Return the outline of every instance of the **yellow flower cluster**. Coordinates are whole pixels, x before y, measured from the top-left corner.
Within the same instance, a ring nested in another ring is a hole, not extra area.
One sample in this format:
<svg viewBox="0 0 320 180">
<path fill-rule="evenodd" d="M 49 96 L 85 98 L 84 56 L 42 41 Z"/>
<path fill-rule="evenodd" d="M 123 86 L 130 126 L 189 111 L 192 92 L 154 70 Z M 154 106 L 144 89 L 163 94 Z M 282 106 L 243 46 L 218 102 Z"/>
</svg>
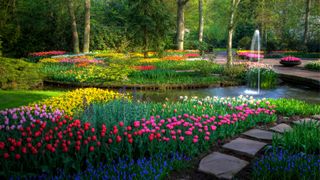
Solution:
<svg viewBox="0 0 320 180">
<path fill-rule="evenodd" d="M 162 59 L 156 58 L 141 58 L 143 59 L 139 59 L 138 62 L 139 63 L 153 63 L 163 61 Z"/>
<path fill-rule="evenodd" d="M 59 59 L 51 58 L 46 58 L 42 59 L 38 62 L 45 63 L 55 63 L 59 62 Z"/>
<path fill-rule="evenodd" d="M 106 52 L 104 53 L 99 53 L 94 55 L 94 57 L 107 58 L 119 58 L 121 59 L 126 58 L 126 55 L 122 53 L 110 52 Z"/>
<path fill-rule="evenodd" d="M 237 50 L 237 54 L 242 53 L 247 53 L 258 54 L 258 53 L 262 54 L 265 52 L 263 51 L 262 51 L 258 52 L 260 51 L 250 50 Z"/>
<path fill-rule="evenodd" d="M 72 115 L 76 112 L 81 111 L 85 108 L 83 107 L 90 104 L 90 103 L 97 102 L 105 102 L 122 97 L 124 97 L 124 95 L 113 91 L 100 89 L 96 88 L 80 88 L 82 89 L 77 89 L 73 91 L 68 92 L 60 96 L 50 98 L 40 102 L 39 104 L 42 105 L 46 105 L 47 107 L 52 106 L 53 109 L 57 109 L 62 110 L 68 115 Z"/>
</svg>

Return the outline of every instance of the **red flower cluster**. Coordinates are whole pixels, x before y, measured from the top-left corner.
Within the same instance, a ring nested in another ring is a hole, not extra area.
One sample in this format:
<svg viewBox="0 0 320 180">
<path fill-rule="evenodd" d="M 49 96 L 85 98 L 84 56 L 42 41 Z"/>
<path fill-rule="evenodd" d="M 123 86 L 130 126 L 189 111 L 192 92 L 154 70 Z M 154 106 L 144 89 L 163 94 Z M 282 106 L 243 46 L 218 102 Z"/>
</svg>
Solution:
<svg viewBox="0 0 320 180">
<path fill-rule="evenodd" d="M 30 53 L 30 56 L 36 56 L 34 57 L 44 56 L 48 56 L 61 55 L 66 54 L 66 51 L 47 51 L 45 52 L 38 52 Z"/>
<path fill-rule="evenodd" d="M 156 69 L 156 67 L 152 65 L 147 65 L 143 66 L 134 66 L 133 68 L 137 70 L 144 71 L 148 70 L 152 70 Z"/>
<path fill-rule="evenodd" d="M 200 54 L 194 53 L 191 53 L 183 55 L 188 58 L 196 57 L 200 57 Z"/>
</svg>

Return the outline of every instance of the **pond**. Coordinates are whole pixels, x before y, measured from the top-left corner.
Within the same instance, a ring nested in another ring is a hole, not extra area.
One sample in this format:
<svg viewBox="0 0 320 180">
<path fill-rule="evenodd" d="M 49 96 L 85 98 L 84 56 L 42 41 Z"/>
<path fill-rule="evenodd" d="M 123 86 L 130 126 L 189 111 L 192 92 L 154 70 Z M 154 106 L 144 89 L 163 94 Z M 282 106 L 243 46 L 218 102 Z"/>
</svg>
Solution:
<svg viewBox="0 0 320 180">
<path fill-rule="evenodd" d="M 261 90 L 260 94 L 256 95 L 249 93 L 250 91 L 247 86 L 240 86 L 220 87 L 216 87 L 200 89 L 171 90 L 164 90 L 166 91 L 156 90 L 152 91 L 152 90 L 147 91 L 143 90 L 138 90 L 133 93 L 136 99 L 143 100 L 160 102 L 167 98 L 170 100 L 177 100 L 181 96 L 189 96 L 187 97 L 195 96 L 199 97 L 214 96 L 226 97 L 230 96 L 231 97 L 235 97 L 241 95 L 247 95 L 252 96 L 255 98 L 292 98 L 305 101 L 311 103 L 320 104 L 320 92 L 319 90 L 308 88 L 310 87 L 285 84 L 286 85 L 280 85 L 273 89 L 265 90 Z M 64 91 L 77 89 L 74 87 L 65 87 L 49 86 L 45 86 L 43 90 L 51 90 Z M 114 90 L 116 91 L 129 93 L 133 90 Z"/>
<path fill-rule="evenodd" d="M 247 95 L 252 96 L 255 98 L 292 98 L 296 99 L 303 100 L 310 103 L 320 104 L 320 91 L 306 87 L 301 86 L 297 86 L 283 85 L 284 86 L 279 86 L 274 89 L 265 90 L 261 90 L 259 95 L 250 94 L 246 94 L 248 91 L 248 87 L 244 86 L 223 87 L 213 88 L 200 89 L 188 90 L 178 90 L 156 91 L 137 91 L 137 98 L 155 101 L 163 101 L 163 99 L 167 97 L 170 100 L 175 100 L 182 96 L 196 96 L 200 97 L 213 96 L 227 97 L 228 96 L 232 97 L 242 95 Z"/>
</svg>

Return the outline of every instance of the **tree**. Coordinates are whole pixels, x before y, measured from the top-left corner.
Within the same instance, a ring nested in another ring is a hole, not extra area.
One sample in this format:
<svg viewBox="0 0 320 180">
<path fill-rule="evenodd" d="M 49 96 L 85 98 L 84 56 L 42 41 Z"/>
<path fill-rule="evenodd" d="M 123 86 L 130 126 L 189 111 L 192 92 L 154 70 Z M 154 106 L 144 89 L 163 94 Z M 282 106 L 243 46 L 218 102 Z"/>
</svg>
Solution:
<svg viewBox="0 0 320 180">
<path fill-rule="evenodd" d="M 170 13 L 168 9 L 164 3 L 160 0 L 129 0 L 129 7 L 130 7 L 127 19 L 129 20 L 129 34 L 133 34 L 134 47 L 142 47 L 145 56 L 146 58 L 147 52 L 151 49 L 159 51 L 164 47 L 169 31 L 172 26 Z"/>
<path fill-rule="evenodd" d="M 305 45 L 307 45 L 308 39 L 308 34 L 309 20 L 311 5 L 311 0 L 306 0 L 306 5 L 305 16 L 304 31 L 303 41 Z"/>
<path fill-rule="evenodd" d="M 203 39 L 204 22 L 203 9 L 203 0 L 199 0 L 199 32 L 198 37 L 199 43 L 202 43 Z"/>
<path fill-rule="evenodd" d="M 177 0 L 177 33 L 176 37 L 177 49 L 179 50 L 183 50 L 184 48 L 184 42 L 185 28 L 184 11 L 185 6 L 189 0 Z"/>
<path fill-rule="evenodd" d="M 91 4 L 90 0 L 85 0 L 85 24 L 84 22 L 85 27 L 84 32 L 83 49 L 83 53 L 87 53 L 89 52 L 90 42 L 90 10 Z"/>
<path fill-rule="evenodd" d="M 73 47 L 73 51 L 75 54 L 79 54 L 80 53 L 79 46 L 79 38 L 77 29 L 76 16 L 75 18 L 74 7 L 73 0 L 68 0 L 69 16 L 70 14 L 71 20 L 72 33 Z"/>
<path fill-rule="evenodd" d="M 235 18 L 237 11 L 238 6 L 240 2 L 240 0 L 231 0 L 230 18 L 229 20 L 228 33 L 227 50 L 227 64 L 228 66 L 232 64 L 233 59 L 232 52 L 232 40 L 233 34 L 235 27 Z"/>
</svg>

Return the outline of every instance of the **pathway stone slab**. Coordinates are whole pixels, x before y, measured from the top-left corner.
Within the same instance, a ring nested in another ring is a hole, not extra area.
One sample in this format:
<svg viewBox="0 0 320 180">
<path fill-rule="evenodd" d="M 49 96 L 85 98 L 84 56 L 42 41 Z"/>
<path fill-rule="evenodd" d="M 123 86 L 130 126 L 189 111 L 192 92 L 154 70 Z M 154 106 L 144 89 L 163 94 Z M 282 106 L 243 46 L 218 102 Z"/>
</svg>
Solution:
<svg viewBox="0 0 320 180">
<path fill-rule="evenodd" d="M 242 138 L 238 138 L 222 146 L 223 148 L 231 150 L 248 156 L 250 157 L 254 157 L 257 153 L 258 152 L 266 145 L 268 144 L 266 143 Z"/>
<path fill-rule="evenodd" d="M 258 129 L 252 129 L 248 131 L 247 131 L 241 134 L 258 139 L 265 140 L 272 140 L 273 133 L 269 131 Z"/>
<path fill-rule="evenodd" d="M 280 123 L 282 124 L 279 124 L 269 129 L 279 133 L 284 133 L 284 132 L 292 130 L 292 127 L 284 123 Z"/>
<path fill-rule="evenodd" d="M 221 153 L 217 152 L 214 152 L 203 158 L 200 162 L 198 170 L 205 173 L 214 175 L 218 178 L 228 179 L 232 179 L 236 174 L 246 166 L 250 163 L 248 162 L 240 159 L 236 157 Z"/>
<path fill-rule="evenodd" d="M 318 120 L 320 120 L 320 114 L 318 115 L 313 115 L 312 118 Z"/>
<path fill-rule="evenodd" d="M 298 124 L 309 123 L 310 122 L 320 124 L 320 121 L 314 119 L 308 118 L 303 118 L 305 119 L 296 120 L 298 121 L 293 121 L 294 124 Z"/>
</svg>

